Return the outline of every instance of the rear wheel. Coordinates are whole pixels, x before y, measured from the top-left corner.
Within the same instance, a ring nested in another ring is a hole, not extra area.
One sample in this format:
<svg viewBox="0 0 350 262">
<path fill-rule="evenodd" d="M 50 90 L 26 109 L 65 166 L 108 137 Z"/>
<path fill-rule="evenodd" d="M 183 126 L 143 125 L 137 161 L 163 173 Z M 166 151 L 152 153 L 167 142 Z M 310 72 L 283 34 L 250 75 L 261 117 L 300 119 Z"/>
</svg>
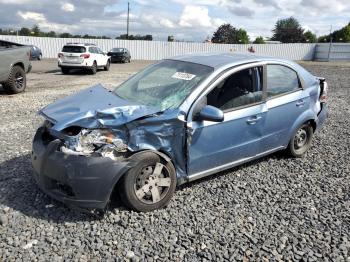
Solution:
<svg viewBox="0 0 350 262">
<path fill-rule="evenodd" d="M 130 208 L 137 211 L 146 212 L 161 208 L 167 205 L 174 193 L 176 186 L 176 174 L 174 166 L 170 162 L 166 163 L 162 161 L 158 155 L 154 153 L 144 153 L 135 157 L 134 161 L 136 161 L 137 165 L 129 170 L 124 176 L 120 184 L 120 193 L 122 201 Z"/>
<path fill-rule="evenodd" d="M 38 59 L 39 61 L 42 60 L 42 54 L 39 54 Z"/>
<path fill-rule="evenodd" d="M 7 83 L 6 81 L 3 85 L 3 86 L 5 90 L 7 93 L 16 94 L 24 91 L 26 87 L 26 76 L 25 72 L 22 67 L 18 66 L 14 66 L 11 70 Z"/>
<path fill-rule="evenodd" d="M 94 75 L 95 74 L 97 73 L 97 64 L 95 60 L 90 70 L 90 73 Z"/>
<path fill-rule="evenodd" d="M 70 69 L 65 67 L 61 67 L 61 70 L 62 74 L 68 74 L 70 71 Z"/>
<path fill-rule="evenodd" d="M 109 71 L 110 67 L 110 60 L 107 60 L 106 66 L 104 68 L 105 71 Z"/>
<path fill-rule="evenodd" d="M 310 123 L 305 123 L 296 131 L 294 135 L 290 141 L 288 148 L 288 152 L 294 157 L 302 157 L 307 151 L 311 146 L 313 134 L 313 129 Z"/>
</svg>

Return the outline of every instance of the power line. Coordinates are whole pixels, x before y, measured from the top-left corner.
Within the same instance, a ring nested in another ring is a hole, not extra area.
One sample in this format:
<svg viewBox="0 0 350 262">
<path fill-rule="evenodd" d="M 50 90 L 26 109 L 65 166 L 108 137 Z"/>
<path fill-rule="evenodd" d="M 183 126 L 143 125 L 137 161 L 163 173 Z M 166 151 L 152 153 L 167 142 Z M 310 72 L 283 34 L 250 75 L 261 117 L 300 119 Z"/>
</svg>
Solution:
<svg viewBox="0 0 350 262">
<path fill-rule="evenodd" d="M 128 5 L 127 20 L 127 36 L 126 36 L 128 40 L 129 38 L 129 20 L 130 22 L 129 18 L 130 10 L 130 5 L 128 1 Z"/>
</svg>

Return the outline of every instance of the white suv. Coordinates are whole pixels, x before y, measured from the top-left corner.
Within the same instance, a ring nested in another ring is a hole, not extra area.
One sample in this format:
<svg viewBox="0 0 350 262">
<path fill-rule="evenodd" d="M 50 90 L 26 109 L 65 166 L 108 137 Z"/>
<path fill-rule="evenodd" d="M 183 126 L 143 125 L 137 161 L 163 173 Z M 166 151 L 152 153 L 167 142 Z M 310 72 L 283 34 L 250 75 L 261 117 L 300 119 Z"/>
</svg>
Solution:
<svg viewBox="0 0 350 262">
<path fill-rule="evenodd" d="M 104 68 L 105 71 L 108 71 L 110 66 L 110 56 L 108 56 L 99 48 L 93 44 L 68 43 L 63 47 L 62 51 L 58 55 L 58 65 L 61 69 L 62 73 L 65 74 L 69 73 L 70 69 L 74 69 L 76 68 L 83 69 L 87 69 L 91 74 L 95 74 L 98 68 Z"/>
</svg>

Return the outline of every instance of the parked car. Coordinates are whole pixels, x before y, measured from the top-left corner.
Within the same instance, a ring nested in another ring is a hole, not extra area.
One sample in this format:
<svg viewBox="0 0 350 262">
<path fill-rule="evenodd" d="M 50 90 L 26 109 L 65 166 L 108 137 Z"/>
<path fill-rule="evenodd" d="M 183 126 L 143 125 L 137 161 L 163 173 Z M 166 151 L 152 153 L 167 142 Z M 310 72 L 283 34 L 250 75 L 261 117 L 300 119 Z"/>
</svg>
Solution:
<svg viewBox="0 0 350 262">
<path fill-rule="evenodd" d="M 89 71 L 92 74 L 96 74 L 98 68 L 102 68 L 106 71 L 108 71 L 110 67 L 110 57 L 94 44 L 69 43 L 62 47 L 62 51 L 58 55 L 58 65 L 61 69 L 62 73 L 65 74 L 69 73 L 71 69 L 81 69 Z"/>
<path fill-rule="evenodd" d="M 40 48 L 36 46 L 32 45 L 30 46 L 31 48 L 31 60 L 41 60 L 42 58 L 42 52 Z"/>
<path fill-rule="evenodd" d="M 129 50 L 125 48 L 113 48 L 108 52 L 108 56 L 112 57 L 111 58 L 111 62 L 119 62 L 126 63 L 126 62 L 130 63 L 131 59 L 131 56 Z"/>
<path fill-rule="evenodd" d="M 6 41 L 0 40 L 0 83 L 3 87 L 6 92 L 13 94 L 19 93 L 24 91 L 26 87 L 26 74 L 30 71 L 32 67 L 30 61 L 30 47 L 19 44 Z"/>
<path fill-rule="evenodd" d="M 43 126 L 38 129 L 33 141 L 32 161 L 35 171 L 35 177 L 42 190 L 52 197 L 69 205 L 87 209 L 104 210 L 111 198 L 112 192 L 118 192 L 127 206 L 138 211 L 148 211 L 163 207 L 169 202 L 177 185 L 192 181 L 267 155 L 280 150 L 285 150 L 294 157 L 302 157 L 310 147 L 314 133 L 322 127 L 327 115 L 327 84 L 325 79 L 316 77 L 294 62 L 245 54 L 197 54 L 177 57 L 167 60 L 163 60 L 145 69 L 123 83 L 112 92 L 99 85 L 87 89 L 57 101 L 41 110 L 40 114 L 46 119 Z"/>
</svg>

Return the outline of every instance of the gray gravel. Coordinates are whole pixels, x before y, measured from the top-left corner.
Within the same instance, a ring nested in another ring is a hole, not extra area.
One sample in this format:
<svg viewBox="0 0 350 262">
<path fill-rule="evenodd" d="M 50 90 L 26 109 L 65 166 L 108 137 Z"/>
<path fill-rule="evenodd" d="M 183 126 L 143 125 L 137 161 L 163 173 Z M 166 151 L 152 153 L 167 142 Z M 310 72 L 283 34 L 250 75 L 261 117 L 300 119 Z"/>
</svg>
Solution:
<svg viewBox="0 0 350 262">
<path fill-rule="evenodd" d="M 190 261 L 207 260 L 237 260 L 252 261 L 261 260 L 350 261 L 350 102 L 350 64 L 303 63 L 314 74 L 327 77 L 330 87 L 330 117 L 325 127 L 315 137 L 312 148 L 303 159 L 290 159 L 279 153 L 179 188 L 169 206 L 165 209 L 149 213 L 137 213 L 129 211 L 117 204 L 102 220 L 69 209 L 40 192 L 34 181 L 30 160 L 31 140 L 38 121 L 34 114 L 38 109 L 56 99 L 98 82 L 110 88 L 149 63 L 136 61 L 130 65 L 113 65 L 110 72 L 100 72 L 95 76 L 86 76 L 79 73 L 65 77 L 55 70 L 55 61 L 44 61 L 34 64 L 34 72 L 28 75 L 28 89 L 26 93 L 13 96 L 4 95 L 0 89 L 0 146 L 0 261 L 19 260 L 59 261 L 64 259 L 87 260 L 111 260 L 115 259 L 138 261 L 186 260 Z"/>
</svg>

